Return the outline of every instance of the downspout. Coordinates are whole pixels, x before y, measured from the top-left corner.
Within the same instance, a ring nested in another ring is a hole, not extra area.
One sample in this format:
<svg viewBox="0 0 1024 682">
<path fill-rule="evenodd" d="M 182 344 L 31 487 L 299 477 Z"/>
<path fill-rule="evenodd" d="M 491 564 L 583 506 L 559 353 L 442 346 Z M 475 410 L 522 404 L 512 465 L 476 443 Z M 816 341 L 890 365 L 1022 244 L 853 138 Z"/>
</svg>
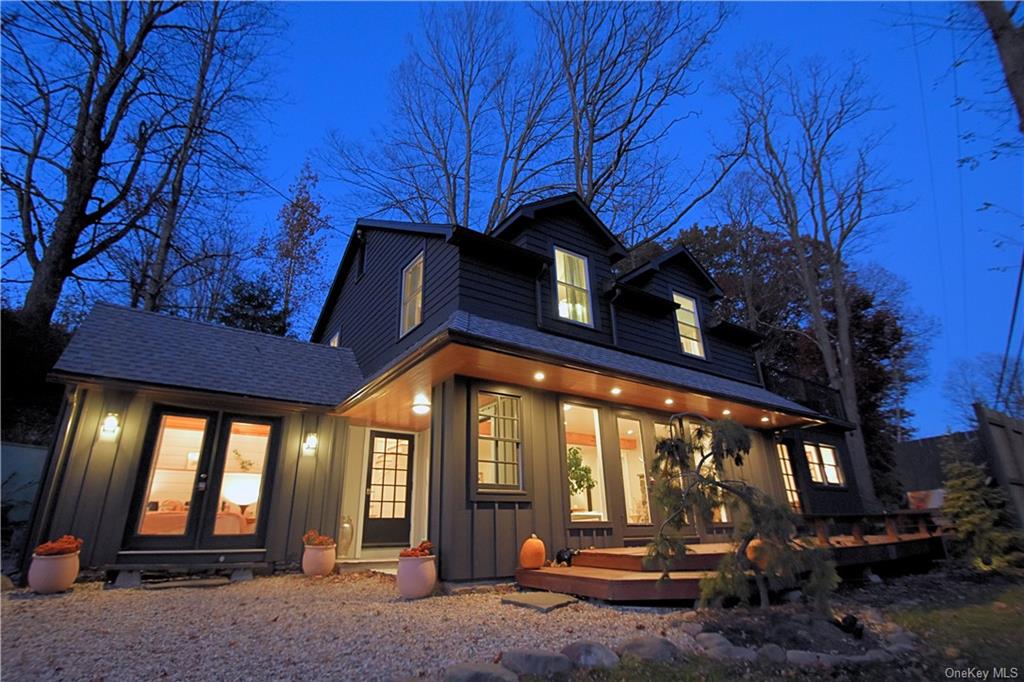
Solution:
<svg viewBox="0 0 1024 682">
<path fill-rule="evenodd" d="M 61 488 L 67 468 L 68 453 L 81 414 L 85 392 L 76 385 L 73 389 L 69 387 L 65 393 L 57 424 L 65 423 L 63 433 L 55 440 L 48 453 L 46 462 L 42 470 L 43 475 L 34 500 L 29 531 L 25 536 L 20 563 L 20 572 L 19 583 L 24 586 L 27 582 L 28 567 L 31 560 L 30 549 L 39 543 L 49 532 L 57 496 Z"/>
<path fill-rule="evenodd" d="M 541 267 L 540 271 L 535 279 L 535 303 L 536 323 L 538 328 L 543 328 L 543 324 L 542 293 L 541 287 L 542 277 L 544 277 L 548 271 L 548 266 L 545 262 Z"/>
<path fill-rule="evenodd" d="M 621 289 L 616 287 L 612 296 L 609 302 L 610 310 L 610 319 L 611 325 L 612 343 L 614 346 L 618 346 L 618 332 L 617 327 L 616 302 L 621 293 Z"/>
</svg>

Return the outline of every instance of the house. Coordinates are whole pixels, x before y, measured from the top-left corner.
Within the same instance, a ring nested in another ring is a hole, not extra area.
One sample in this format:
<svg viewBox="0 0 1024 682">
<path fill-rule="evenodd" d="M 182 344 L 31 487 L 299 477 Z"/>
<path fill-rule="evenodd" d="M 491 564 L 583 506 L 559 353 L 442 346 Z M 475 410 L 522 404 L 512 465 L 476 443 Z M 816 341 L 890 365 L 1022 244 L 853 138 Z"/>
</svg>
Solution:
<svg viewBox="0 0 1024 682">
<path fill-rule="evenodd" d="M 168 566 L 273 568 L 300 560 L 302 533 L 310 527 L 340 538 L 339 561 L 394 559 L 398 549 L 428 537 L 436 546 L 442 580 L 488 579 L 514 575 L 520 543 L 533 532 L 545 540 L 550 554 L 559 548 L 640 546 L 652 536 L 662 516 L 648 497 L 647 471 L 672 414 L 727 415 L 749 428 L 755 446 L 743 467 L 730 466 L 727 475 L 748 480 L 803 514 L 862 513 L 862 486 L 844 441 L 850 424 L 766 389 L 753 354 L 758 335 L 734 324 L 707 324 L 720 288 L 686 248 L 678 247 L 634 268 L 622 266 L 628 250 L 576 194 L 523 205 L 486 235 L 460 226 L 363 219 L 356 223 L 309 343 L 99 304 L 82 323 L 51 375 L 67 385 L 67 396 L 32 529 L 34 540 L 69 533 L 85 538 L 82 565 L 113 571 Z M 728 534 L 735 520 L 725 507 L 715 512 L 712 525 L 692 527 L 694 538 Z M 569 453 L 575 474 L 588 466 L 593 486 L 569 484 Z"/>
</svg>

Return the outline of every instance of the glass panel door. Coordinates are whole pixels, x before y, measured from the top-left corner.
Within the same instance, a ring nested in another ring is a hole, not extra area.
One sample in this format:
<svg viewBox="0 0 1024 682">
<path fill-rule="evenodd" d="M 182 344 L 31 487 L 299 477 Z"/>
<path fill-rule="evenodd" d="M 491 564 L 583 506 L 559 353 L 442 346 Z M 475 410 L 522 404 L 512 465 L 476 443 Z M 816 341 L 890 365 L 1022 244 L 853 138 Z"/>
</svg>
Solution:
<svg viewBox="0 0 1024 682">
<path fill-rule="evenodd" d="M 641 436 L 641 426 L 638 420 L 619 417 L 617 421 L 619 444 L 626 508 L 626 524 L 637 525 L 649 525 L 651 521 L 645 457 Z"/>
<path fill-rule="evenodd" d="M 564 423 L 569 494 L 570 498 L 570 519 L 574 522 L 602 522 L 608 520 L 604 482 L 604 474 L 598 410 L 594 408 L 566 403 L 564 407 Z"/>
<path fill-rule="evenodd" d="M 164 413 L 160 418 L 153 449 L 153 454 L 136 534 L 143 536 L 184 536 L 189 532 L 191 515 L 196 509 L 192 501 L 210 419 L 204 416 L 188 416 Z"/>
<path fill-rule="evenodd" d="M 215 535 L 252 535 L 256 534 L 262 501 L 262 492 L 271 435 L 271 425 L 266 423 L 253 423 L 232 420 L 228 436 L 213 533 Z"/>
</svg>

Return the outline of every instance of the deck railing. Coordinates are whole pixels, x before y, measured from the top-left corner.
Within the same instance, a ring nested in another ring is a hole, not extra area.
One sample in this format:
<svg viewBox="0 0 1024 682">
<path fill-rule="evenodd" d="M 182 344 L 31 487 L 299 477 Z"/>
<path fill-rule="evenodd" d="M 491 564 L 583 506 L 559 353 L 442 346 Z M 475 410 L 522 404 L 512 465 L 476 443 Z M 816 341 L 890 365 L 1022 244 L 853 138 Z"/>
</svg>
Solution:
<svg viewBox="0 0 1024 682">
<path fill-rule="evenodd" d="M 894 541 L 899 540 L 901 536 L 931 536 L 942 535 L 945 529 L 941 519 L 927 511 L 903 510 L 879 514 L 803 514 L 799 535 L 813 536 L 818 545 L 825 546 L 832 544 L 830 539 L 835 536 L 852 537 L 854 544 L 866 544 L 865 535 L 884 536 Z"/>
<path fill-rule="evenodd" d="M 846 414 L 839 392 L 825 385 L 782 371 L 766 367 L 763 372 L 766 388 L 770 390 L 827 416 L 845 420 Z"/>
</svg>

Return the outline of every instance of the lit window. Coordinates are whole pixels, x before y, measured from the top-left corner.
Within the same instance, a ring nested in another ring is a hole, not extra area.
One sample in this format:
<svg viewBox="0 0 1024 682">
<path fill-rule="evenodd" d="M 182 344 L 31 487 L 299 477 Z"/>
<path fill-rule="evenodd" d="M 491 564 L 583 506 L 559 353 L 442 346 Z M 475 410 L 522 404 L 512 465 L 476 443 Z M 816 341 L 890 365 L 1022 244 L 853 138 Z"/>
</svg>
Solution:
<svg viewBox="0 0 1024 682">
<path fill-rule="evenodd" d="M 591 324 L 591 319 L 589 285 L 587 262 L 585 258 L 562 250 L 556 247 L 555 252 L 558 308 L 558 313 L 561 318 L 589 325 Z"/>
<path fill-rule="evenodd" d="M 401 314 L 401 332 L 403 336 L 421 323 L 422 319 L 422 298 L 424 257 L 421 252 L 403 271 Z"/>
<path fill-rule="evenodd" d="M 641 435 L 641 427 L 639 421 L 633 419 L 617 418 L 620 456 L 626 505 L 626 519 L 628 524 L 637 524 L 646 525 L 651 523 L 645 458 Z"/>
<path fill-rule="evenodd" d="M 334 347 L 338 347 L 340 343 L 340 330 L 332 335 L 329 341 L 329 346 Z"/>
<path fill-rule="evenodd" d="M 715 468 L 713 456 L 704 460 L 704 456 L 711 451 L 712 435 L 708 426 L 687 421 L 687 426 L 691 439 L 696 445 L 693 454 L 694 461 L 692 466 L 696 469 L 703 459 L 704 461 L 700 468 L 701 475 L 707 478 L 719 479 Z M 712 510 L 712 523 L 729 523 L 730 519 L 727 505 L 723 503 L 716 508 Z M 698 441 L 698 428 L 702 430 L 701 437 Z"/>
<path fill-rule="evenodd" d="M 833 446 L 815 443 L 805 443 L 804 448 L 812 481 L 816 483 L 835 486 L 845 486 L 845 480 L 839 460 L 837 451 Z"/>
<path fill-rule="evenodd" d="M 669 439 L 673 437 L 672 430 L 669 424 L 654 422 L 654 429 L 656 442 L 660 442 Z M 680 492 L 686 483 L 682 471 L 674 471 Z M 686 524 L 691 524 L 689 512 L 684 509 L 683 516 L 683 522 Z"/>
<path fill-rule="evenodd" d="M 788 503 L 794 512 L 799 513 L 802 511 L 799 492 L 796 481 L 790 458 L 788 445 L 784 443 L 777 443 L 777 454 L 784 485 L 784 488 Z"/>
<path fill-rule="evenodd" d="M 598 409 L 579 405 L 571 405 L 572 409 L 564 412 L 567 468 L 570 503 L 570 517 L 573 522 L 599 522 L 607 520 L 603 463 Z"/>
<path fill-rule="evenodd" d="M 679 306 L 676 312 L 677 326 L 683 353 L 704 358 L 704 352 L 698 312 L 695 299 L 678 293 L 673 293 L 673 300 Z"/>
<path fill-rule="evenodd" d="M 480 391 L 478 395 L 478 427 L 477 480 L 479 488 L 520 489 L 520 459 L 521 443 L 520 398 L 512 396 Z"/>
</svg>

